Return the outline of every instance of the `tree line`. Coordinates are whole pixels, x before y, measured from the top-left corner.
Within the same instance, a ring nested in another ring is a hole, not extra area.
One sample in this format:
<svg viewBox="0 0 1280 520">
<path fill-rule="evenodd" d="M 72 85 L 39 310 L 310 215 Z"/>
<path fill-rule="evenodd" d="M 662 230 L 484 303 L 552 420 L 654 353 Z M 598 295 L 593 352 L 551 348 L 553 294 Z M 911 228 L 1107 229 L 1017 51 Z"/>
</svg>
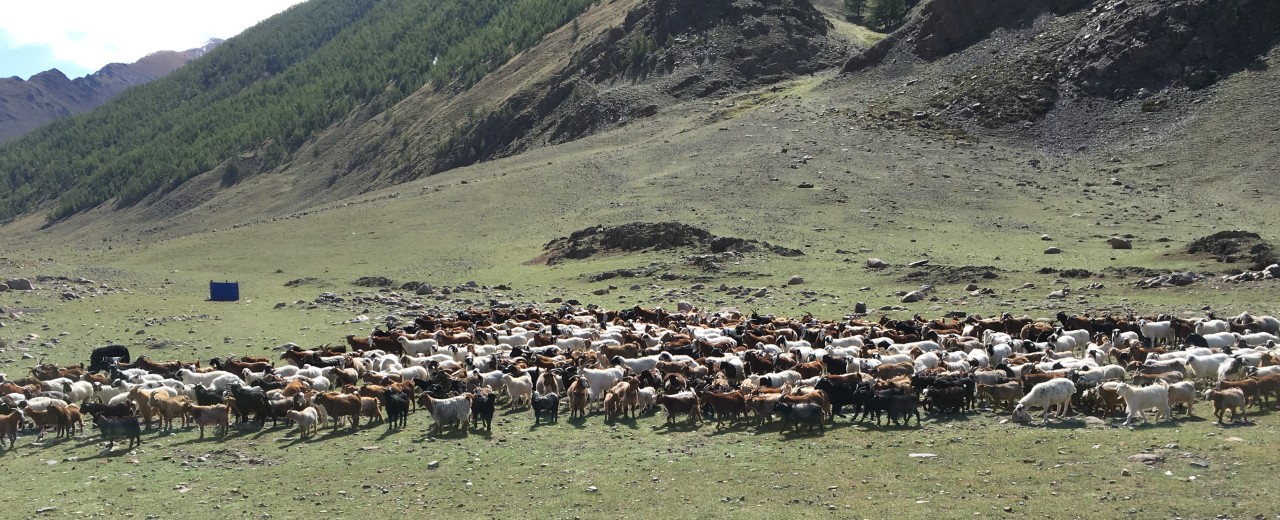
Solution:
<svg viewBox="0 0 1280 520">
<path fill-rule="evenodd" d="M 90 113 L 57 121 L 0 147 L 0 220 L 47 208 L 52 222 L 113 200 L 119 208 L 131 205 L 158 191 L 163 193 L 245 151 L 259 151 L 267 169 L 284 163 L 302 145 L 359 108 L 381 112 L 424 86 L 464 89 L 581 12 L 592 2 L 585 0 L 311 0 L 264 21 L 166 77 L 129 90 Z"/>
</svg>

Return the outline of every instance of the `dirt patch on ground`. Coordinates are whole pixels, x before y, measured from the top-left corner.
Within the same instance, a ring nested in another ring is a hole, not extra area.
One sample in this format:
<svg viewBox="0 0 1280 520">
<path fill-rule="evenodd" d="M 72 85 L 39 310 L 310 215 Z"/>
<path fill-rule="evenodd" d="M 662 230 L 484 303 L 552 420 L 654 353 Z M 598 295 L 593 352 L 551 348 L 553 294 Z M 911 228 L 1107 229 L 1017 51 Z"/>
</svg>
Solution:
<svg viewBox="0 0 1280 520">
<path fill-rule="evenodd" d="M 634 222 L 614 227 L 598 226 L 577 231 L 568 236 L 552 240 L 544 246 L 544 254 L 534 259 L 540 263 L 544 258 L 547 265 L 553 265 L 565 260 L 579 260 L 601 255 L 631 252 L 688 249 L 703 253 L 740 253 L 763 252 L 786 256 L 803 256 L 801 251 L 754 240 L 731 237 L 718 237 L 703 229 L 675 222 L 648 223 Z"/>
<path fill-rule="evenodd" d="M 929 264 L 914 268 L 900 278 L 900 281 L 916 283 L 923 282 L 934 284 L 953 284 L 998 279 L 1000 270 L 992 266 L 958 266 Z"/>
<path fill-rule="evenodd" d="M 1249 262 L 1249 270 L 1261 270 L 1272 264 L 1277 263 L 1277 255 L 1273 245 L 1263 239 L 1256 233 L 1240 230 L 1232 230 L 1220 232 L 1194 240 L 1187 247 L 1187 253 L 1208 256 L 1223 263 Z"/>
</svg>

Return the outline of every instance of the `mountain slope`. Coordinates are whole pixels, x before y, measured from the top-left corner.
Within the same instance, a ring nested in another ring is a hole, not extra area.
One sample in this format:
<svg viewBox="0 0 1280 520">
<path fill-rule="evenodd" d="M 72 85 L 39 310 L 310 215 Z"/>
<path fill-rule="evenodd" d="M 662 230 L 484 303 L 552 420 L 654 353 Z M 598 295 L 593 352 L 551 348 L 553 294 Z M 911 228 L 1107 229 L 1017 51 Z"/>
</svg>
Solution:
<svg viewBox="0 0 1280 520">
<path fill-rule="evenodd" d="M 131 91 L 86 116 L 53 125 L 0 149 L 0 170 L 8 172 L 6 193 L 0 194 L 0 216 L 10 217 L 36 208 L 58 194 L 51 218 L 61 219 L 112 200 L 121 209 L 156 193 L 163 194 L 238 154 L 260 151 L 256 171 L 230 169 L 223 182 L 229 186 L 247 176 L 279 166 L 300 146 L 338 121 L 360 114 L 376 114 L 429 82 L 437 88 L 455 84 L 465 87 L 584 8 L 587 0 L 458 0 L 362 1 L 315 0 L 296 6 L 252 28 L 173 75 Z"/>
<path fill-rule="evenodd" d="M 182 51 L 160 51 L 146 56 L 131 64 L 111 63 L 92 74 L 72 80 L 67 78 L 60 70 L 54 69 L 37 74 L 25 81 L 18 77 L 0 78 L 0 143 L 18 137 L 55 119 L 88 111 L 114 97 L 131 86 L 143 84 L 164 76 L 206 53 L 223 41 L 215 39 L 201 47 Z"/>
</svg>

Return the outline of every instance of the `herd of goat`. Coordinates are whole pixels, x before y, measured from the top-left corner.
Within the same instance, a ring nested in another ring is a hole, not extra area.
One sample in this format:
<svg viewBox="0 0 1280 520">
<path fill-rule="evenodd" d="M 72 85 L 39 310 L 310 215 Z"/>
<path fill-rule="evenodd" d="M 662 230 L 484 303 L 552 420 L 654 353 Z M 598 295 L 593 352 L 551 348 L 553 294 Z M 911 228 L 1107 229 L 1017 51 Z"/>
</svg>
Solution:
<svg viewBox="0 0 1280 520">
<path fill-rule="evenodd" d="M 1030 408 L 1042 409 L 1041 420 L 1073 410 L 1109 419 L 1119 412 L 1126 425 L 1155 409 L 1155 420 L 1170 420 L 1175 405 L 1191 415 L 1197 398 L 1212 402 L 1219 423 L 1230 410 L 1233 423 L 1280 392 L 1280 352 L 1275 351 L 1280 322 L 1272 316 L 1186 319 L 1169 316 L 1058 315 L 1052 320 L 1003 316 L 824 321 L 737 314 L 674 313 L 638 307 L 616 311 L 563 307 L 554 310 L 495 308 L 416 317 L 412 323 L 387 322 L 390 330 L 346 338 L 346 346 L 305 349 L 286 343 L 277 359 L 244 356 L 193 362 L 132 358 L 126 346 L 112 345 L 93 350 L 88 366 L 41 364 L 17 381 L 0 377 L 0 446 L 14 447 L 18 433 L 29 424 L 39 441 L 50 428 L 59 437 L 83 433 L 86 414 L 110 450 L 118 439 L 137 447 L 143 430 L 195 426 L 224 436 L 234 423 L 291 423 L 305 439 L 324 427 L 359 426 L 361 420 L 385 422 L 388 428 L 406 428 L 409 414 L 421 407 L 431 416 L 433 434 L 490 427 L 499 397 L 509 409 L 530 409 L 534 423 L 557 422 L 562 409 L 575 419 L 600 410 L 610 422 L 664 408 L 667 422 L 715 420 L 717 428 L 745 420 L 758 427 L 779 418 L 783 433 L 790 427 L 824 430 L 837 417 L 900 426 L 920 425 L 921 409 L 938 416 L 965 413 L 982 406 L 1011 411 L 1013 421 L 1030 422 Z"/>
</svg>

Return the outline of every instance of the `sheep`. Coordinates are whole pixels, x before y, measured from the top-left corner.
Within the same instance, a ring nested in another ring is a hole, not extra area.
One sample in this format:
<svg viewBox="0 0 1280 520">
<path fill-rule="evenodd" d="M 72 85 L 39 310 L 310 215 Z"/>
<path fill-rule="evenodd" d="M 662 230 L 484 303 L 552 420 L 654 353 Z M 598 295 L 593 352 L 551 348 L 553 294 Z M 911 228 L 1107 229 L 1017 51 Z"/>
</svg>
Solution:
<svg viewBox="0 0 1280 520">
<path fill-rule="evenodd" d="M 1270 333 L 1264 332 L 1259 332 L 1249 333 L 1247 332 L 1239 336 L 1239 341 L 1251 346 L 1259 346 L 1268 344 L 1270 342 L 1275 342 L 1280 341 L 1280 337 Z"/>
<path fill-rule="evenodd" d="M 1187 407 L 1186 416 L 1194 416 L 1192 408 L 1196 397 L 1196 392 L 1193 383 L 1184 381 L 1175 384 L 1161 383 L 1166 386 L 1168 393 L 1168 400 L 1171 407 L 1176 404 L 1185 404 Z"/>
<path fill-rule="evenodd" d="M 1241 418 L 1246 422 L 1248 421 L 1245 405 L 1245 394 L 1238 388 L 1230 388 L 1223 390 L 1207 389 L 1204 394 L 1206 400 L 1212 401 L 1214 405 L 1214 414 L 1217 419 L 1219 424 L 1223 424 L 1223 416 L 1225 411 L 1230 409 L 1232 414 L 1231 421 L 1236 423 L 1237 410 Z"/>
<path fill-rule="evenodd" d="M 1079 368 L 1074 371 L 1074 377 L 1070 376 L 1077 384 L 1082 381 L 1096 383 L 1109 380 L 1124 380 L 1126 375 L 1126 371 L 1123 366 L 1111 364 L 1106 366 L 1097 367 L 1086 365 Z"/>
<path fill-rule="evenodd" d="M 1162 384 L 1157 384 L 1144 387 L 1136 387 L 1127 384 L 1117 387 L 1118 394 L 1125 400 L 1126 412 L 1126 419 L 1121 425 L 1129 425 L 1136 416 L 1142 418 L 1143 422 L 1148 422 L 1143 411 L 1153 408 L 1157 409 L 1156 421 L 1158 424 L 1161 413 L 1168 420 L 1172 420 L 1170 409 L 1168 388 Z"/>
<path fill-rule="evenodd" d="M 1218 332 L 1205 334 L 1196 333 L 1188 334 L 1185 340 L 1188 346 L 1212 349 L 1220 349 L 1236 345 L 1239 340 L 1240 335 L 1233 332 Z"/>
<path fill-rule="evenodd" d="M 1043 407 L 1042 423 L 1047 423 L 1049 413 L 1053 406 L 1058 406 L 1058 416 L 1062 417 L 1069 408 L 1072 397 L 1076 390 L 1074 383 L 1064 378 L 1055 378 L 1035 385 L 1016 405 L 1013 414 L 1013 422 L 1030 422 L 1031 418 L 1026 410 L 1033 406 Z"/>
<path fill-rule="evenodd" d="M 435 353 L 439 346 L 439 342 L 431 338 L 416 340 L 412 339 L 406 336 L 399 336 L 398 341 L 402 347 L 406 355 L 416 356 L 423 355 L 429 355 Z"/>
<path fill-rule="evenodd" d="M 531 376 L 527 373 L 518 377 L 507 374 L 503 376 L 501 383 L 506 392 L 509 397 L 509 403 L 511 408 L 516 408 L 530 405 L 533 388 L 533 384 Z"/>
<path fill-rule="evenodd" d="M 1230 331 L 1230 325 L 1226 321 L 1218 319 L 1200 319 L 1195 322 L 1193 326 L 1194 333 L 1204 336 L 1204 335 Z"/>
<path fill-rule="evenodd" d="M 219 390 L 225 389 L 229 383 L 224 382 L 218 383 L 214 381 L 230 381 L 223 376 L 228 376 L 234 380 L 235 384 L 240 384 L 244 382 L 242 378 L 230 372 L 217 370 L 204 373 L 199 373 L 185 368 L 177 371 L 178 378 L 185 384 L 202 384 L 207 387 Z"/>
<path fill-rule="evenodd" d="M 95 391 L 92 383 L 85 381 L 74 381 L 76 382 L 67 381 L 62 384 L 59 390 L 66 394 L 69 403 L 83 403 L 85 400 L 94 395 Z"/>
<path fill-rule="evenodd" d="M 1141 335 L 1149 340 L 1152 347 L 1158 344 L 1171 345 L 1175 339 L 1175 329 L 1170 321 L 1150 321 L 1143 319 L 1138 322 Z"/>
<path fill-rule="evenodd" d="M 313 437 L 318 430 L 319 418 L 319 413 L 314 406 L 309 406 L 301 410 L 289 410 L 285 413 L 285 417 L 297 425 L 299 434 L 299 438 L 306 438 L 309 432 Z"/>
<path fill-rule="evenodd" d="M 467 386 L 468 390 L 472 390 L 485 387 L 496 388 L 501 386 L 505 373 L 500 370 L 495 370 L 487 372 L 481 372 L 473 368 L 468 374 L 467 379 Z"/>
<path fill-rule="evenodd" d="M 429 412 L 433 420 L 433 430 L 435 435 L 440 435 L 445 425 L 449 424 L 454 425 L 465 432 L 471 418 L 471 406 L 474 398 L 472 393 L 465 393 L 460 395 L 443 399 L 436 399 L 429 394 L 423 394 L 421 403 Z"/>
<path fill-rule="evenodd" d="M 757 376 L 753 375 L 751 379 L 760 386 L 766 388 L 780 388 L 786 385 L 795 385 L 801 378 L 801 374 L 794 370 L 783 370 L 783 371 L 767 374 Z"/>
<path fill-rule="evenodd" d="M 1193 378 L 1198 381 L 1207 381 L 1218 376 L 1219 369 L 1222 364 L 1231 358 L 1226 354 L 1221 353 L 1205 356 L 1189 356 L 1186 360 L 1187 366 Z"/>
</svg>

